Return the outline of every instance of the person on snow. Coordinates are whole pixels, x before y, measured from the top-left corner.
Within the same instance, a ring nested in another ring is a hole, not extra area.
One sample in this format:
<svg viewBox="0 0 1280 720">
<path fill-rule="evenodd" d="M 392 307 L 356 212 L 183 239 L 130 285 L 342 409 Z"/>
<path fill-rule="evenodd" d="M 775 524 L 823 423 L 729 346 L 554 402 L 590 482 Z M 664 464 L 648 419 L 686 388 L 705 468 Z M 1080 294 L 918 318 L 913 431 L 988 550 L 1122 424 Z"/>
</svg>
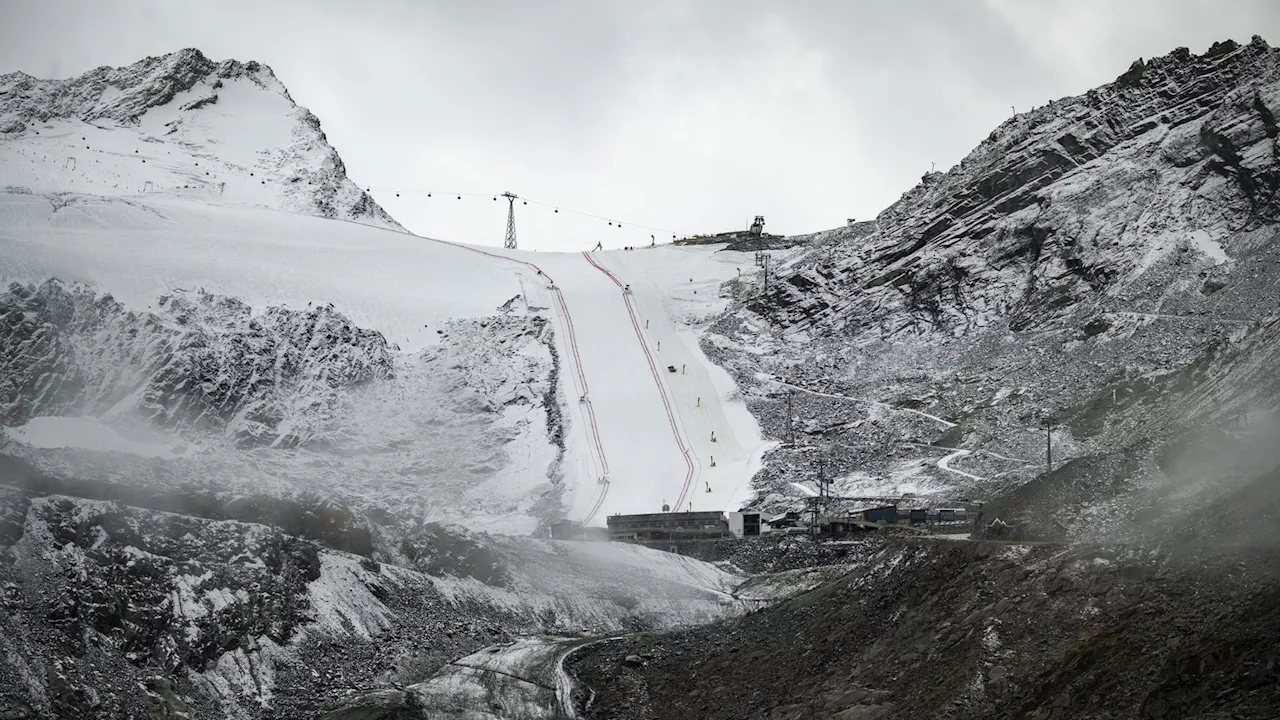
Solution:
<svg viewBox="0 0 1280 720">
<path fill-rule="evenodd" d="M 602 250 L 602 241 L 600 241 L 594 249 L 594 251 L 598 251 Z"/>
</svg>

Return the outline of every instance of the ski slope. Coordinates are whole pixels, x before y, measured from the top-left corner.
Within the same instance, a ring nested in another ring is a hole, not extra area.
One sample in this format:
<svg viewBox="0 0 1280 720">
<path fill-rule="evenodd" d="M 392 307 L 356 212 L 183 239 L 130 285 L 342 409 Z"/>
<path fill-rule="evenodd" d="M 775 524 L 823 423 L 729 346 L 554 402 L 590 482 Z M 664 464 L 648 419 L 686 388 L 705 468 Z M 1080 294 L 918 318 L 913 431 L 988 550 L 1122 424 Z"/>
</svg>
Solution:
<svg viewBox="0 0 1280 720">
<path fill-rule="evenodd" d="M 743 253 L 712 252 L 696 247 L 665 247 L 641 250 L 598 253 L 594 262 L 630 288 L 630 301 L 645 328 L 643 335 L 658 365 L 658 377 L 671 400 L 679 430 L 694 465 L 693 483 L 680 499 L 680 508 L 697 510 L 736 509 L 750 498 L 749 480 L 760 467 L 765 447 L 756 422 L 737 395 L 737 386 L 725 370 L 709 360 L 699 346 L 699 321 L 717 310 L 719 285 L 731 278 L 751 259 Z"/>
<path fill-rule="evenodd" d="M 709 360 L 698 346 L 698 325 L 725 305 L 717 291 L 749 258 L 740 253 L 717 253 L 715 247 L 664 247 L 593 253 L 533 253 L 482 248 L 469 248 L 490 257 L 505 257 L 533 271 L 524 287 L 527 307 L 551 308 L 558 316 L 560 355 L 568 365 L 561 384 L 571 404 L 577 430 L 571 434 L 567 474 L 576 480 L 569 518 L 599 525 L 610 514 L 657 512 L 666 504 L 674 510 L 735 510 L 750 497 L 750 479 L 760 467 L 766 446 L 755 421 L 740 399 L 732 400 L 737 388 L 727 373 Z"/>
<path fill-rule="evenodd" d="M 663 247 L 584 254 L 511 251 L 466 246 L 363 225 L 164 192 L 106 196 L 4 192 L 0 194 L 0 282 L 40 282 L 52 276 L 110 293 L 127 307 L 144 311 L 166 292 L 199 287 L 243 299 L 259 311 L 269 304 L 302 308 L 311 303 L 331 303 L 359 326 L 379 330 L 405 355 L 438 345 L 440 326 L 452 319 L 490 317 L 515 299 L 517 312 L 539 313 L 553 322 L 561 365 L 559 393 L 567 428 L 561 472 L 568 517 L 600 525 L 612 513 L 658 512 L 664 503 L 680 509 L 734 509 L 748 495 L 749 481 L 766 449 L 757 429 L 727 374 L 702 355 L 697 342 L 700 324 L 725 306 L 716 289 L 750 259 L 710 248 Z M 456 502 L 475 506 L 452 516 L 447 508 L 433 507 L 434 519 L 464 521 L 472 527 L 525 529 L 528 522 L 509 524 L 507 513 L 524 513 L 551 470 L 550 439 L 530 436 L 501 451 L 506 460 L 482 463 L 485 476 L 458 475 Z M 411 484 L 421 462 L 409 458 L 392 467 L 338 458 L 324 487 L 340 490 L 345 478 L 375 494 L 390 471 L 398 488 Z M 317 474 L 301 459 L 293 471 L 265 462 L 266 473 Z M 457 452 L 448 447 L 421 447 L 418 457 Z M 41 437 L 43 447 L 57 447 L 57 438 Z M 444 400 L 428 395 L 419 400 L 428 405 Z M 63 447 L 84 446 L 70 436 Z M 249 483 L 253 473 L 237 469 Z"/>
</svg>

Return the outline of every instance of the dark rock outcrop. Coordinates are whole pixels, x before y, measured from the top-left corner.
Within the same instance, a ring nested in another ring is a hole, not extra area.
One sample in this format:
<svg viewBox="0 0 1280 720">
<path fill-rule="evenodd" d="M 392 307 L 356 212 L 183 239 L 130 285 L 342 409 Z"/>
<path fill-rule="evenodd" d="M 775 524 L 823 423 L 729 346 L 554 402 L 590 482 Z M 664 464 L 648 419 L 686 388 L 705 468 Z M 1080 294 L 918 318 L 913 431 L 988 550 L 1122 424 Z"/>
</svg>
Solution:
<svg viewBox="0 0 1280 720">
<path fill-rule="evenodd" d="M 875 231 L 852 242 L 810 253 L 807 262 L 797 263 L 794 282 L 777 282 L 752 308 L 781 325 L 807 327 L 818 333 L 849 334 L 830 315 L 857 313 L 859 332 L 889 337 L 901 332 L 970 331 L 1007 316 L 1020 327 L 1042 326 L 1084 300 L 1134 278 L 1153 254 L 1166 253 L 1169 242 L 1202 231 L 1220 243 L 1237 232 L 1273 222 L 1280 207 L 1274 116 L 1280 108 L 1280 54 L 1257 37 L 1248 46 L 1222 42 L 1200 57 L 1179 49 L 1166 56 L 1138 62 L 1113 84 L 1015 116 L 993 131 L 989 138 L 947 173 L 931 173 L 877 218 Z"/>
<path fill-rule="evenodd" d="M 638 635 L 586 647 L 565 662 L 571 673 L 588 685 L 579 707 L 586 718 L 691 720 L 926 717 L 977 718 L 1231 717 L 1261 720 L 1273 716 L 1280 699 L 1280 671 L 1275 648 L 1280 635 L 1274 551 L 1241 557 L 1215 556 L 1210 550 L 1190 557 L 1158 550 L 1116 547 L 1032 548 L 924 541 L 890 546 L 865 559 L 845 577 L 769 609 L 700 629 Z"/>
<path fill-rule="evenodd" d="M 789 482 L 812 472 L 816 450 L 846 496 L 911 492 L 939 498 L 1011 499 L 998 507 L 1057 535 L 1094 539 L 1134 531 L 1138 508 L 1171 502 L 1179 483 L 1156 466 L 1151 456 L 1183 436 L 1275 402 L 1280 388 L 1262 369 L 1277 362 L 1274 295 L 1279 273 L 1280 158 L 1275 117 L 1280 105 L 1280 53 L 1256 37 L 1249 44 L 1219 43 L 1200 56 L 1183 49 L 1136 63 L 1114 83 L 1014 116 L 947 173 L 929 173 L 862 233 L 845 227 L 811 236 L 767 285 L 730 286 L 739 301 L 717 322 L 714 352 L 748 390 L 747 403 L 772 437 L 798 436 L 796 447 L 773 450 L 757 480 L 760 506 L 774 510 L 798 508 Z M 946 446 L 975 451 L 950 471 L 938 465 Z M 1046 475 L 1046 417 L 1052 418 L 1053 475 Z M 773 377 L 792 385 L 792 420 Z"/>
<path fill-rule="evenodd" d="M 392 353 L 381 333 L 360 329 L 328 304 L 303 311 L 271 306 L 258 315 L 243 301 L 206 292 L 177 292 L 160 298 L 155 313 L 128 312 L 110 296 L 51 280 L 37 287 L 14 283 L 0 298 L 0 321 L 8 330 L 0 338 L 0 422 L 19 425 L 31 416 L 99 413 L 132 396 L 135 408 L 159 427 L 225 430 L 241 444 L 287 446 L 323 440 L 326 426 L 343 402 L 346 389 L 392 375 Z"/>
</svg>

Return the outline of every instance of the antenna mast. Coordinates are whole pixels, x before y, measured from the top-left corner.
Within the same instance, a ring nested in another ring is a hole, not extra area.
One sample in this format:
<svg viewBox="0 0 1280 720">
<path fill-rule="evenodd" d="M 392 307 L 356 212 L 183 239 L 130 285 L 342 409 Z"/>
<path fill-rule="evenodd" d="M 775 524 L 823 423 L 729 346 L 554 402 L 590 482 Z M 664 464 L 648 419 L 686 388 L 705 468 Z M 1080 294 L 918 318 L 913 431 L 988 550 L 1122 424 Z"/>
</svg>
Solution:
<svg viewBox="0 0 1280 720">
<path fill-rule="evenodd" d="M 506 234 L 504 244 L 504 249 L 517 249 L 517 244 L 514 213 L 514 200 L 519 198 L 510 192 L 505 192 L 501 195 L 509 200 L 509 210 L 507 222 Z"/>
</svg>

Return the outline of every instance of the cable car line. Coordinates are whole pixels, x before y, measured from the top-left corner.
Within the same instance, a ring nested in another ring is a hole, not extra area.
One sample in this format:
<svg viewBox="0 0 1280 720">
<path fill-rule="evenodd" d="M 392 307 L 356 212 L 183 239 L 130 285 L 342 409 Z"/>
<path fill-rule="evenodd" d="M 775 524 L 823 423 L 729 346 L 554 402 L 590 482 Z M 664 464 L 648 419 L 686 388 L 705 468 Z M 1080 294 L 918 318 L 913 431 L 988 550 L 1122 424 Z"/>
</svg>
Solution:
<svg viewBox="0 0 1280 720">
<path fill-rule="evenodd" d="M 552 209 L 554 214 L 567 213 L 607 222 L 609 226 L 621 229 L 625 226 L 665 234 L 670 234 L 673 240 L 677 238 L 679 234 L 668 229 L 631 222 L 624 222 L 613 217 L 577 210 L 560 205 L 520 196 L 523 205 L 534 205 Z M 460 200 L 466 197 L 489 197 L 495 202 L 503 193 L 447 192 L 402 189 L 390 186 L 366 185 L 366 192 L 371 192 L 375 189 L 391 192 L 398 198 L 403 195 L 430 198 L 439 197 L 453 197 Z"/>
</svg>

